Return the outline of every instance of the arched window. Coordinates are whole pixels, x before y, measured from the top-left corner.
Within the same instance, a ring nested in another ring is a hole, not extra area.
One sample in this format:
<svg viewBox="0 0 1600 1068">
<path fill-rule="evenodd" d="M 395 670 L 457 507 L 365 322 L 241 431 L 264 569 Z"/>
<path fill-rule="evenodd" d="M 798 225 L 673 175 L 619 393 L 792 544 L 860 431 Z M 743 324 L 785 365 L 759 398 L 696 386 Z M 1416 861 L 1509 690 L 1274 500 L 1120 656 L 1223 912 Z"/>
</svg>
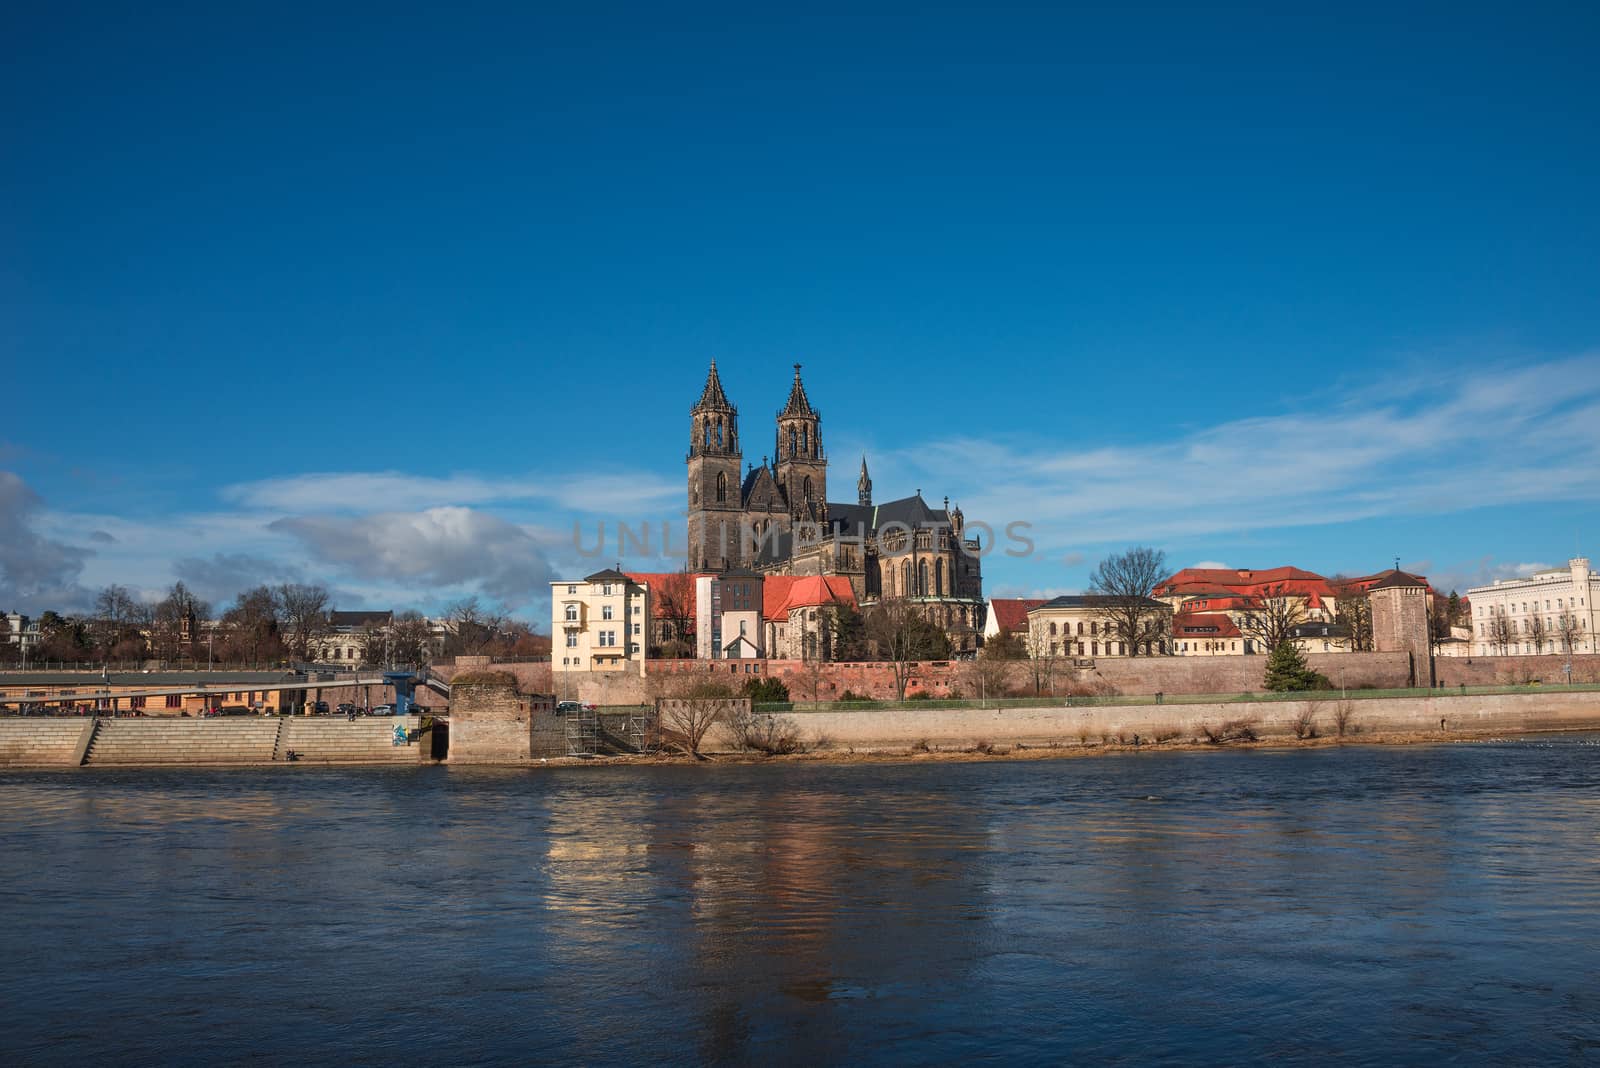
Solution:
<svg viewBox="0 0 1600 1068">
<path fill-rule="evenodd" d="M 917 592 L 918 596 L 927 596 L 928 588 L 928 569 L 926 561 L 921 561 L 918 566 L 918 577 Z"/>
<path fill-rule="evenodd" d="M 720 417 L 717 422 L 716 433 L 716 442 L 719 447 L 723 446 L 724 442 L 724 426 Z"/>
<path fill-rule="evenodd" d="M 902 563 L 901 571 L 900 592 L 901 596 L 910 596 L 912 593 L 911 574 L 911 568 L 908 560 Z"/>
<path fill-rule="evenodd" d="M 935 594 L 942 597 L 945 593 L 945 577 L 944 561 L 941 559 L 935 563 Z M 1052 634 L 1054 634 L 1054 624 L 1052 624 Z"/>
<path fill-rule="evenodd" d="M 789 453 L 791 457 L 796 454 L 797 434 L 795 428 L 791 427 L 789 437 Z"/>
<path fill-rule="evenodd" d="M 703 446 L 708 448 L 711 444 L 711 424 L 709 418 L 703 421 L 702 432 L 703 430 Z"/>
<path fill-rule="evenodd" d="M 1049 624 L 1049 634 L 1053 639 L 1057 634 L 1057 625 L 1054 621 Z"/>
<path fill-rule="evenodd" d="M 1084 633 L 1084 623 L 1080 620 L 1077 624 L 1077 635 L 1081 637 Z"/>
<path fill-rule="evenodd" d="M 727 478 L 725 472 L 719 472 L 717 477 L 716 488 L 716 500 L 723 503 L 726 500 L 727 488 Z"/>
<path fill-rule="evenodd" d="M 801 455 L 810 456 L 809 435 L 809 430 L 805 427 L 801 427 L 800 443 Z"/>
<path fill-rule="evenodd" d="M 802 499 L 809 503 L 813 497 L 812 479 L 807 475 L 803 480 L 802 487 Z"/>
</svg>

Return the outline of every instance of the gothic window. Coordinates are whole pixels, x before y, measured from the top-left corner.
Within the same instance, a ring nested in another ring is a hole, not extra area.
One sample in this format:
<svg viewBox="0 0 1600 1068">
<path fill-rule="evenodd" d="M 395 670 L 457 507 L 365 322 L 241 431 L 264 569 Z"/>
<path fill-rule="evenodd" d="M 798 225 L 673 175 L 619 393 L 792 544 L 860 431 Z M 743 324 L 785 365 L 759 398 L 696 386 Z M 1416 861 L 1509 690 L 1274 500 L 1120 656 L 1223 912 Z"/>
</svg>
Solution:
<svg viewBox="0 0 1600 1068">
<path fill-rule="evenodd" d="M 901 569 L 900 590 L 901 596 L 910 596 L 912 592 L 911 581 L 911 569 L 909 561 L 902 563 Z"/>
<path fill-rule="evenodd" d="M 805 456 L 810 456 L 809 437 L 808 428 L 801 427 L 801 431 L 800 440 L 801 454 Z"/>
<path fill-rule="evenodd" d="M 944 583 L 944 561 L 941 559 L 935 563 L 935 593 L 939 596 L 943 596 L 945 592 Z M 1054 629 L 1052 629 L 1052 634 L 1054 633 Z"/>
<path fill-rule="evenodd" d="M 918 579 L 917 590 L 918 596 L 927 596 L 928 588 L 928 572 L 927 563 L 924 561 L 919 563 L 918 568 Z"/>
<path fill-rule="evenodd" d="M 719 472 L 717 477 L 716 488 L 716 500 L 719 502 L 725 502 L 727 493 L 727 479 L 725 473 Z"/>
<path fill-rule="evenodd" d="M 797 433 L 795 428 L 791 427 L 789 437 L 789 453 L 792 458 L 796 453 Z"/>
<path fill-rule="evenodd" d="M 802 487 L 802 499 L 809 503 L 813 497 L 812 479 L 807 475 L 803 480 Z"/>
<path fill-rule="evenodd" d="M 719 418 L 717 425 L 716 440 L 718 446 L 721 447 L 724 443 L 724 427 L 722 422 Z"/>
<path fill-rule="evenodd" d="M 711 427 L 710 420 L 706 419 L 703 424 L 703 446 L 709 448 L 711 444 Z"/>
</svg>

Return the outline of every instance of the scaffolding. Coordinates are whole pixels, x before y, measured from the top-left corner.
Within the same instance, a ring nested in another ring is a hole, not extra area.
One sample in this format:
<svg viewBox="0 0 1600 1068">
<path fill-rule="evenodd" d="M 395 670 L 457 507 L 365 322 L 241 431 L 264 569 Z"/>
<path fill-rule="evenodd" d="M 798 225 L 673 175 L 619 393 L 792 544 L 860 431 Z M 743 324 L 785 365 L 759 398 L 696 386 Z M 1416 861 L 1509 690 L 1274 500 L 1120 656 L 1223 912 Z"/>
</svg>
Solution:
<svg viewBox="0 0 1600 1068">
<path fill-rule="evenodd" d="M 635 752 L 641 754 L 654 751 L 658 746 L 658 733 L 655 729 L 655 709 L 647 707 L 641 707 L 628 714 L 625 730 L 625 742 Z"/>
<path fill-rule="evenodd" d="M 592 708 L 581 708 L 567 713 L 565 728 L 567 756 L 596 756 L 599 744 L 599 721 L 597 712 Z"/>
</svg>

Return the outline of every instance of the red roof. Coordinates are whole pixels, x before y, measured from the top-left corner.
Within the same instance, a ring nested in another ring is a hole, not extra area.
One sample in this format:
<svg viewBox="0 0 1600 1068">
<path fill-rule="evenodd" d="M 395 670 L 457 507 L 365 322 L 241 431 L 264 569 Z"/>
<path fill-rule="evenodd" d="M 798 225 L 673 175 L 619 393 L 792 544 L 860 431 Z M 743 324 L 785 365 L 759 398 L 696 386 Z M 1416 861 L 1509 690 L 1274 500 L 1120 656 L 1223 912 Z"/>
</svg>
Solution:
<svg viewBox="0 0 1600 1068">
<path fill-rule="evenodd" d="M 1155 592 L 1157 596 L 1210 596 L 1227 595 L 1250 598 L 1284 593 L 1305 597 L 1311 608 L 1321 609 L 1323 598 L 1334 597 L 1334 591 L 1326 578 L 1318 574 L 1289 566 L 1262 570 L 1189 568 L 1181 570 L 1157 585 Z"/>
<path fill-rule="evenodd" d="M 1196 613 L 1175 616 L 1173 622 L 1173 633 L 1175 637 L 1188 638 L 1233 638 L 1241 636 L 1240 632 L 1229 616 L 1219 613 Z"/>
<path fill-rule="evenodd" d="M 790 580 L 786 597 L 778 608 L 779 616 L 773 617 L 768 610 L 773 601 L 770 595 L 764 597 L 764 616 L 768 618 L 786 618 L 789 611 L 799 608 L 816 607 L 831 604 L 855 606 L 856 602 L 853 586 L 846 576 L 781 576 Z M 774 579 L 770 577 L 767 581 L 769 588 Z"/>
<path fill-rule="evenodd" d="M 1020 634 L 1028 631 L 1027 613 L 1047 603 L 1047 599 L 997 599 L 990 599 L 990 614 L 1000 631 Z"/>
</svg>

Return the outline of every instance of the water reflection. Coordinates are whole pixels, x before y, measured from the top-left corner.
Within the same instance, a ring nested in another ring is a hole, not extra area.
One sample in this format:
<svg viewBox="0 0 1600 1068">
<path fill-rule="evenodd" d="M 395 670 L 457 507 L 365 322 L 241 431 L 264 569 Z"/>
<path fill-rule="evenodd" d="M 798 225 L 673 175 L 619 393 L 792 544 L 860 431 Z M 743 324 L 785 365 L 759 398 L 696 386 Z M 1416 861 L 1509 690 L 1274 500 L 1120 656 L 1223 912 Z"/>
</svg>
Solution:
<svg viewBox="0 0 1600 1068">
<path fill-rule="evenodd" d="M 1568 739 L 1541 743 L 1331 751 L 1162 754 L 1027 764 L 754 768 L 242 770 L 11 774 L 0 780 L 0 872 L 18 910 L 1 949 L 13 1025 L 0 1033 L 7 1062 L 192 1058 L 644 1061 L 948 1061 L 997 1055 L 1034 1060 L 1395 1060 L 1531 1061 L 1580 1057 L 1600 1049 L 1595 974 L 1600 968 L 1600 787 L 1594 746 Z"/>
</svg>

